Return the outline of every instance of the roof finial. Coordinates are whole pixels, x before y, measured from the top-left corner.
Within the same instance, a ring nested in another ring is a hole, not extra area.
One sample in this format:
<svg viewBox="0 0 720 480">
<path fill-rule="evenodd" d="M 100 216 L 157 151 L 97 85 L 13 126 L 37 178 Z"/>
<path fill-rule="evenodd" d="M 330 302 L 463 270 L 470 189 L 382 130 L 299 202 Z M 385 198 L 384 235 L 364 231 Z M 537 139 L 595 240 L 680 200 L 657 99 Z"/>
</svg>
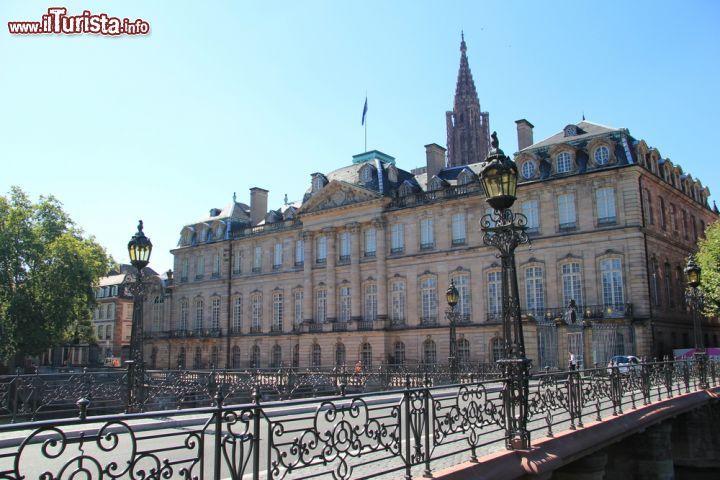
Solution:
<svg viewBox="0 0 720 480">
<path fill-rule="evenodd" d="M 143 233 L 143 221 L 141 220 L 139 220 L 138 228 L 138 232 L 141 233 Z"/>
<path fill-rule="evenodd" d="M 461 44 L 460 49 L 463 54 L 465 53 L 467 49 L 466 46 L 464 38 L 464 32 L 465 31 L 461 30 Z"/>
<path fill-rule="evenodd" d="M 584 113 L 584 112 L 583 110 L 582 116 L 582 120 L 585 121 L 586 119 Z"/>
<path fill-rule="evenodd" d="M 717 206 L 715 200 L 713 202 L 713 210 L 715 214 L 720 214 L 720 211 Z"/>
<path fill-rule="evenodd" d="M 236 203 L 236 192 L 233 192 L 233 203 Z"/>
<path fill-rule="evenodd" d="M 288 197 L 286 193 L 284 196 L 284 204 L 287 205 L 288 205 Z"/>
</svg>

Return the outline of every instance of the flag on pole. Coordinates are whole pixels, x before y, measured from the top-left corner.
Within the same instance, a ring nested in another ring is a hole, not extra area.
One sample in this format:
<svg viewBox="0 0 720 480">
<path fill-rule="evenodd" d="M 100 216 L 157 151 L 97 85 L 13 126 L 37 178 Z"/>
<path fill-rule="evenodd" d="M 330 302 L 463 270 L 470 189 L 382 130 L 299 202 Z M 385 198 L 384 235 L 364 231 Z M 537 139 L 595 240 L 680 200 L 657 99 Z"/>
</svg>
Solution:
<svg viewBox="0 0 720 480">
<path fill-rule="evenodd" d="M 364 104 L 362 116 L 362 120 L 361 125 L 363 125 L 365 124 L 365 120 L 368 109 L 367 95 Z"/>
</svg>

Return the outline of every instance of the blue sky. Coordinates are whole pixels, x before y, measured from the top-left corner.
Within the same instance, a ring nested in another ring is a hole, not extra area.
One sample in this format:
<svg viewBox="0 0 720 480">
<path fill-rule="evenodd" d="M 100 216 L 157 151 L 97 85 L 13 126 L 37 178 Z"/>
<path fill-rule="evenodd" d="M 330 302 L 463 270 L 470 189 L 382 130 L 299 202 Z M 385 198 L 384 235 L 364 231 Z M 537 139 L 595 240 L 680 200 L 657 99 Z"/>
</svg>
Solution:
<svg viewBox="0 0 720 480">
<path fill-rule="evenodd" d="M 278 208 L 286 192 L 290 200 L 300 199 L 315 171 L 326 172 L 350 163 L 352 155 L 363 152 L 363 129 L 359 123 L 366 90 L 368 97 L 368 147 L 395 156 L 401 169 L 424 165 L 424 144 L 446 142 L 445 111 L 451 108 L 459 59 L 460 30 L 465 30 L 469 60 L 482 105 L 506 152 L 516 151 L 515 119 L 526 118 L 534 124 L 536 142 L 585 117 L 592 122 L 629 129 L 709 187 L 717 199 L 720 185 L 716 156 L 720 43 L 720 3 L 708 0 L 679 2 L 478 1 L 254 2 L 226 1 L 64 1 L 4 0 L 0 6 L 0 192 L 5 195 L 16 184 L 34 196 L 55 194 L 78 224 L 107 248 L 116 260 L 127 262 L 126 244 L 141 217 L 155 246 L 151 266 L 162 272 L 172 267 L 170 251 L 176 244 L 181 227 L 230 202 L 234 191 L 240 201 L 249 202 L 249 187 L 270 189 L 270 208 Z M 50 6 L 66 6 L 72 15 L 84 10 L 149 21 L 152 34 L 138 37 L 66 36 L 14 36 L 7 33 L 6 21 L 39 20 Z"/>
</svg>

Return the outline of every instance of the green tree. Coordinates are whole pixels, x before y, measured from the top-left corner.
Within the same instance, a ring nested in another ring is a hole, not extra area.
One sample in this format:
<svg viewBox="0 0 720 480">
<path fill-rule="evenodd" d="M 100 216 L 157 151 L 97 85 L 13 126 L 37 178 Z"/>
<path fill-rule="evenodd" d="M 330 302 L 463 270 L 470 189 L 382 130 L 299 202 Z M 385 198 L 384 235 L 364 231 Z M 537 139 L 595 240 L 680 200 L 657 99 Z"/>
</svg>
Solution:
<svg viewBox="0 0 720 480">
<path fill-rule="evenodd" d="M 698 251 L 696 255 L 696 260 L 701 269 L 701 288 L 704 294 L 705 300 L 705 314 L 714 317 L 720 316 L 720 221 L 716 221 L 705 230 L 705 238 L 700 241 Z"/>
<path fill-rule="evenodd" d="M 13 187 L 8 197 L 0 196 L 0 359 L 7 360 L 14 356 L 37 355 L 54 345 L 75 340 L 92 341 L 93 332 L 91 323 L 92 309 L 95 303 L 92 287 L 107 271 L 111 261 L 104 249 L 91 238 L 83 238 L 83 233 L 63 210 L 60 202 L 52 196 L 42 197 L 34 204 L 19 187 Z"/>
</svg>

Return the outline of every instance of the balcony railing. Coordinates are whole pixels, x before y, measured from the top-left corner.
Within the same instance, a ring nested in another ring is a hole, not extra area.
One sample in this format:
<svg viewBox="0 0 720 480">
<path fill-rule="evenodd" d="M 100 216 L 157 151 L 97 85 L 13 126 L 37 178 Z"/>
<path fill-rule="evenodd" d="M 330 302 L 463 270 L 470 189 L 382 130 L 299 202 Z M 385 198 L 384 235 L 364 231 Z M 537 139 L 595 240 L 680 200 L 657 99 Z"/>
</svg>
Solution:
<svg viewBox="0 0 720 480">
<path fill-rule="evenodd" d="M 271 333 L 278 334 L 278 333 L 282 333 L 283 331 L 282 325 L 272 325 L 271 328 Z"/>
<path fill-rule="evenodd" d="M 571 311 L 566 307 L 547 308 L 533 315 L 536 319 L 547 321 L 561 319 L 569 323 L 574 321 L 589 320 L 611 318 L 620 318 L 632 316 L 632 304 L 626 303 L 624 304 L 590 305 L 578 305 L 574 311 L 574 320 Z M 522 311 L 530 315 L 531 312 Z"/>
<path fill-rule="evenodd" d="M 348 326 L 347 322 L 337 322 L 332 324 L 332 331 L 335 332 L 343 332 L 348 331 Z"/>
<path fill-rule="evenodd" d="M 323 324 L 321 323 L 309 323 L 308 326 L 308 331 L 311 332 L 322 332 L 323 328 Z"/>
<path fill-rule="evenodd" d="M 232 326 L 230 329 L 229 334 L 232 335 L 240 335 L 241 333 L 241 327 L 239 326 Z"/>
<path fill-rule="evenodd" d="M 250 333 L 253 334 L 263 333 L 262 332 L 262 326 L 258 325 L 251 325 L 250 329 Z"/>
<path fill-rule="evenodd" d="M 389 324 L 389 328 L 392 329 L 403 329 L 407 327 L 406 320 L 404 319 L 392 319 L 391 317 Z"/>
<path fill-rule="evenodd" d="M 373 320 L 359 320 L 357 323 L 357 330 L 360 331 L 368 331 L 373 330 Z"/>
<path fill-rule="evenodd" d="M 420 319 L 420 326 L 426 327 L 429 326 L 437 326 L 438 322 L 437 317 L 426 317 Z"/>
<path fill-rule="evenodd" d="M 205 338 L 222 337 L 222 330 L 219 328 L 211 328 L 207 329 L 200 328 L 196 329 L 179 329 L 169 332 L 169 336 L 175 338 Z"/>
<path fill-rule="evenodd" d="M 433 203 L 445 199 L 469 195 L 475 195 L 482 194 L 482 187 L 477 183 L 471 183 L 467 184 L 454 186 L 438 190 L 416 193 L 399 197 L 391 201 L 390 208 L 401 208 L 428 203 Z"/>
</svg>

